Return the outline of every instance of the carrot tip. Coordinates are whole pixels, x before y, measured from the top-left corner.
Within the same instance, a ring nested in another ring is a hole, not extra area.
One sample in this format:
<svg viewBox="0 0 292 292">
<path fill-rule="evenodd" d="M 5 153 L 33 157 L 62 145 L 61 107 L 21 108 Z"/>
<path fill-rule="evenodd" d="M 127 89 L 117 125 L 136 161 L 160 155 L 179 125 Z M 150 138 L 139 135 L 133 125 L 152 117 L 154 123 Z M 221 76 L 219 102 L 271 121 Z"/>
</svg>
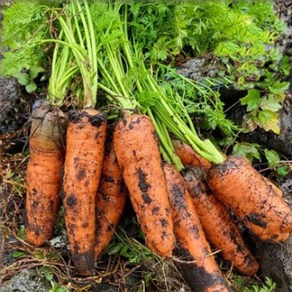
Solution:
<svg viewBox="0 0 292 292">
<path fill-rule="evenodd" d="M 94 253 L 93 251 L 89 251 L 89 252 L 78 254 L 73 255 L 72 259 L 75 267 L 78 274 L 82 276 L 89 276 L 94 274 Z"/>
</svg>

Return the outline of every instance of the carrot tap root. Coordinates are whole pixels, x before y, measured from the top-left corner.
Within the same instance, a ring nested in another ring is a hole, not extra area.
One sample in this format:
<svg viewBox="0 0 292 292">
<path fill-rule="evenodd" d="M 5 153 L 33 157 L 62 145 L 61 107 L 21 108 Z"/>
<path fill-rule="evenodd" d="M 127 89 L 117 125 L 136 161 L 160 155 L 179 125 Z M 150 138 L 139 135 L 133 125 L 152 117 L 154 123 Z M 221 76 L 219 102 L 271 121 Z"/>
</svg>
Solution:
<svg viewBox="0 0 292 292">
<path fill-rule="evenodd" d="M 46 101 L 42 101 L 39 105 L 35 107 L 32 116 L 32 121 L 30 138 L 29 143 L 30 154 L 29 161 L 27 168 L 26 179 L 26 209 L 25 228 L 26 240 L 31 244 L 37 246 L 43 245 L 53 234 L 54 228 L 57 218 L 59 206 L 59 195 L 61 188 L 61 179 L 60 175 L 64 159 L 64 140 L 67 120 L 66 116 L 62 111 L 51 106 Z"/>
<path fill-rule="evenodd" d="M 206 238 L 198 216 L 189 194 L 184 183 L 183 177 L 180 174 L 174 167 L 165 163 L 163 167 L 165 175 L 172 211 L 174 224 L 174 230 L 177 240 L 179 248 L 174 250 L 174 254 L 187 261 L 192 261 L 192 263 L 188 264 L 179 263 L 180 268 L 184 271 L 184 275 L 187 282 L 194 291 L 229 291 L 228 285 L 224 279 L 212 253 L 210 246 Z"/>
<path fill-rule="evenodd" d="M 243 274 L 250 276 L 255 274 L 259 268 L 259 264 L 248 248 L 243 239 L 239 230 L 232 217 L 225 206 L 218 200 L 203 180 L 202 173 L 200 169 L 192 167 L 185 170 L 183 174 L 184 180 L 192 200 L 200 219 L 202 225 L 208 239 L 213 246 L 218 250 L 220 250 L 220 255 L 226 260 L 236 269 Z"/>
<path fill-rule="evenodd" d="M 208 172 L 208 184 L 216 196 L 227 206 L 249 227 L 251 231 L 261 239 L 276 242 L 286 241 L 292 231 L 292 210 L 289 206 L 279 194 L 281 192 L 275 190 L 276 186 L 271 187 L 263 176 L 256 171 L 247 161 L 240 157 L 229 156 L 223 164 L 215 166 Z"/>
<path fill-rule="evenodd" d="M 96 198 L 96 233 L 95 256 L 96 261 L 113 236 L 117 225 L 123 212 L 126 201 L 127 195 L 126 189 L 122 178 L 122 174 L 118 164 L 112 141 L 106 141 L 105 153 L 99 187 Z"/>
<path fill-rule="evenodd" d="M 126 117 L 118 123 L 114 131 L 113 142 L 119 164 L 122 171 L 124 181 L 129 192 L 130 199 L 137 216 L 138 221 L 145 236 L 146 243 L 151 250 L 161 256 L 170 257 L 174 246 L 174 238 L 172 218 L 164 176 L 161 164 L 162 163 L 154 127 L 149 117 L 142 115 L 131 115 Z"/>
<path fill-rule="evenodd" d="M 64 171 L 64 196 L 63 200 L 65 211 L 65 220 L 70 249 L 72 254 L 73 262 L 78 274 L 86 276 L 92 274 L 94 269 L 94 250 L 96 234 L 95 209 L 95 199 L 100 179 L 104 152 L 104 148 L 106 136 L 106 125 L 107 127 L 106 117 L 103 113 L 93 109 L 88 109 L 71 113 L 69 114 L 70 120 L 67 131 L 66 148 L 66 155 Z"/>
</svg>

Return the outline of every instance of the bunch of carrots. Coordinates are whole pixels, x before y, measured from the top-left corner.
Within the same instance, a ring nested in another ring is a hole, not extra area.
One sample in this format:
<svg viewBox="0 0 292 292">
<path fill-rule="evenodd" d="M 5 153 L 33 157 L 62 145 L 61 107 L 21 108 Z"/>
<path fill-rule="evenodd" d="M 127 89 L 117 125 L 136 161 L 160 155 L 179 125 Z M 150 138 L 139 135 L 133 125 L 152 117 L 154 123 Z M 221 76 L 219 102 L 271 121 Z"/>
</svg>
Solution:
<svg viewBox="0 0 292 292">
<path fill-rule="evenodd" d="M 229 210 L 239 218 L 260 239 L 278 242 L 286 240 L 292 231 L 292 210 L 283 199 L 281 190 L 257 172 L 250 164 L 240 157 L 226 157 L 208 140 L 200 140 L 177 92 L 165 92 L 156 77 L 143 61 L 143 52 L 138 48 L 127 24 L 128 13 L 127 4 L 104 2 L 90 4 L 86 1 L 71 0 L 62 8 L 62 12 L 54 11 L 59 30 L 58 39 L 43 40 L 55 44 L 47 100 L 36 106 L 33 113 L 30 140 L 30 158 L 27 170 L 26 220 L 26 239 L 31 245 L 40 246 L 52 237 L 60 203 L 60 192 L 65 212 L 65 220 L 70 249 L 74 265 L 78 274 L 85 276 L 94 274 L 94 265 L 110 241 L 121 218 L 128 195 L 136 214 L 147 245 L 154 253 L 166 258 L 176 258 L 190 280 L 190 286 L 196 291 L 230 291 L 212 254 L 211 246 L 220 251 L 221 256 L 243 275 L 254 275 L 260 266 L 248 248 Z M 66 114 L 59 109 L 68 93 L 76 95 L 78 107 Z M 91 15 L 93 6 L 103 14 L 107 13 L 112 17 L 108 26 L 98 26 L 98 18 Z M 97 108 L 98 89 L 103 91 L 105 108 L 117 108 L 113 115 Z M 115 33 L 116 38 L 106 38 L 111 31 Z M 152 96 L 152 101 L 147 100 L 147 96 Z M 175 110 L 175 104 L 181 111 Z"/>
</svg>

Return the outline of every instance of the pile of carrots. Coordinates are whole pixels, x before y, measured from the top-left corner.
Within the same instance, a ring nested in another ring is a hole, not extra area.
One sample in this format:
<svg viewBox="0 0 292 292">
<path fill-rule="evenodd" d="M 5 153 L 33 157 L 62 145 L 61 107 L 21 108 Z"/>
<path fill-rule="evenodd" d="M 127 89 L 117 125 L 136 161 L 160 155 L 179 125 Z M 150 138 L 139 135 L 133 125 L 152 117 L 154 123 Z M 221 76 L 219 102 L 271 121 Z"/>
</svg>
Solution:
<svg viewBox="0 0 292 292">
<path fill-rule="evenodd" d="M 65 13 L 57 18 L 62 29 L 56 47 L 54 60 L 63 59 L 61 68 L 71 64 L 66 82 L 74 79 L 78 70 L 83 82 L 83 96 L 80 107 L 65 114 L 57 107 L 45 101 L 34 108 L 30 138 L 30 157 L 27 170 L 26 219 L 26 239 L 32 245 L 41 246 L 52 237 L 60 204 L 64 206 L 66 227 L 73 263 L 79 275 L 86 276 L 94 274 L 94 265 L 110 241 L 121 218 L 127 198 L 129 197 L 148 246 L 155 254 L 168 259 L 179 258 L 178 264 L 182 266 L 194 291 L 230 291 L 215 260 L 211 247 L 220 251 L 220 255 L 243 275 L 253 275 L 259 270 L 259 263 L 245 243 L 230 211 L 235 215 L 260 239 L 278 242 L 286 240 L 292 231 L 292 210 L 283 199 L 281 190 L 261 175 L 243 158 L 233 156 L 227 157 L 217 151 L 210 141 L 200 141 L 192 125 L 188 126 L 166 101 L 165 95 L 148 71 L 141 66 L 145 79 L 134 81 L 140 95 L 150 89 L 159 97 L 157 103 L 144 109 L 135 98 L 134 89 L 123 84 L 123 74 L 128 74 L 134 68 L 135 50 L 130 49 L 129 42 L 122 43 L 120 50 L 125 53 L 125 59 L 114 59 L 112 54 L 120 49 L 117 45 L 113 50 L 108 43 L 104 46 L 108 59 L 107 67 L 95 56 L 96 42 L 94 36 L 94 28 L 87 1 L 83 0 L 83 6 L 76 0 L 72 0 L 70 11 L 81 17 L 80 23 Z M 113 121 L 101 110 L 95 109 L 98 85 L 107 93 L 109 104 L 119 106 L 123 114 Z M 117 8 L 111 8 L 118 16 L 122 4 Z M 97 84 L 98 72 L 97 63 L 100 68 L 99 77 L 101 81 Z M 88 34 L 84 37 L 80 34 L 81 29 Z M 59 46 L 69 43 L 62 51 Z M 66 94 L 67 86 L 61 93 Z M 78 33 L 76 39 L 73 32 Z"/>
<path fill-rule="evenodd" d="M 26 223 L 26 239 L 31 244 L 39 247 L 52 237 L 59 206 L 59 195 L 63 187 L 63 203 L 65 210 L 65 220 L 73 261 L 78 273 L 82 275 L 91 275 L 94 271 L 94 265 L 111 239 L 122 215 L 128 194 L 145 237 L 146 244 L 155 253 L 166 258 L 181 257 L 185 262 L 186 269 L 201 285 L 221 289 L 224 285 L 228 291 L 211 250 L 210 244 L 220 251 L 221 256 L 243 275 L 254 275 L 259 268 L 259 264 L 246 245 L 235 222 L 228 211 L 229 207 L 260 239 L 278 242 L 285 241 L 292 231 L 292 211 L 282 198 L 280 189 L 256 172 L 249 164 L 239 157 L 228 157 L 224 164 L 213 166 L 197 154 L 188 145 L 176 140 L 172 141 L 176 152 L 186 166 L 181 173 L 161 158 L 158 141 L 154 127 L 149 117 L 139 114 L 124 117 L 114 125 L 107 126 L 106 116 L 98 111 L 89 109 L 76 113 L 69 113 L 69 123 L 65 122 L 66 116 L 62 115 L 63 128 L 54 128 L 54 120 L 61 115 L 44 101 L 34 111 L 30 141 L 30 158 L 27 171 Z M 39 115 L 45 113 L 44 119 L 51 122 L 51 130 L 46 128 L 48 124 L 40 122 Z M 62 149 L 65 141 L 64 129 L 66 124 L 66 149 Z M 64 161 L 63 181 L 61 176 Z"/>
</svg>

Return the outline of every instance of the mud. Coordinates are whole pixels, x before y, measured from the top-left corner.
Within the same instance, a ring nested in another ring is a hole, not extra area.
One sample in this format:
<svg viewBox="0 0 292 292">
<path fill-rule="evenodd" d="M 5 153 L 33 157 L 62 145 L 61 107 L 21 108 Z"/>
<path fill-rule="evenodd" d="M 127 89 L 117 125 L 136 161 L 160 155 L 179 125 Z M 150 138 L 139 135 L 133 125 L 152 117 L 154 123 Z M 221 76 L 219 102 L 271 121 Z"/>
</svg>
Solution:
<svg viewBox="0 0 292 292">
<path fill-rule="evenodd" d="M 89 123 L 93 126 L 98 128 L 99 127 L 106 121 L 106 114 L 101 112 L 95 115 L 91 115 L 84 111 L 77 111 L 73 110 L 68 113 L 69 120 L 73 123 L 76 124 L 80 123 L 82 126 L 83 122 L 83 118 L 86 117 L 88 118 Z"/>
<path fill-rule="evenodd" d="M 216 286 L 220 286 L 221 288 L 225 286 L 228 287 L 227 283 L 224 280 L 220 275 L 209 273 L 202 267 L 200 267 L 194 262 L 192 263 L 176 263 L 183 275 L 190 288 L 195 292 L 202 292 L 206 291 L 208 287 L 210 288 Z M 188 251 L 180 247 L 176 247 L 174 251 L 175 256 L 179 257 L 182 261 L 194 261 L 194 259 L 188 252 Z M 218 287 L 218 291 L 223 291 L 219 287 Z M 215 287 L 215 289 L 211 291 L 217 291 Z M 232 291 L 230 288 L 230 292 Z"/>
</svg>

